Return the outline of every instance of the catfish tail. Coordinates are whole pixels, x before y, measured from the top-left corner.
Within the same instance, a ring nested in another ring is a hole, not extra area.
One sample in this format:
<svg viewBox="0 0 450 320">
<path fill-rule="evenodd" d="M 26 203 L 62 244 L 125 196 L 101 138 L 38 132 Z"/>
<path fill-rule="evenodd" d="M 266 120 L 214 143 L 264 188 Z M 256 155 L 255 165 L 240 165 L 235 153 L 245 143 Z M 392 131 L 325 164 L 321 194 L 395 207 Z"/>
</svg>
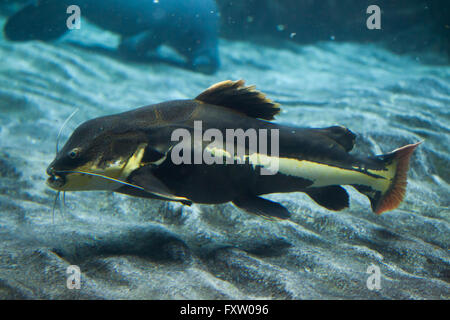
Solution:
<svg viewBox="0 0 450 320">
<path fill-rule="evenodd" d="M 363 185 L 353 185 L 358 191 L 366 195 L 370 199 L 372 209 L 377 215 L 397 208 L 403 200 L 405 195 L 407 182 L 407 174 L 409 167 L 410 158 L 415 149 L 421 142 L 418 143 L 407 145 L 386 154 L 375 157 L 379 160 L 385 163 L 386 183 L 382 190 Z"/>
</svg>

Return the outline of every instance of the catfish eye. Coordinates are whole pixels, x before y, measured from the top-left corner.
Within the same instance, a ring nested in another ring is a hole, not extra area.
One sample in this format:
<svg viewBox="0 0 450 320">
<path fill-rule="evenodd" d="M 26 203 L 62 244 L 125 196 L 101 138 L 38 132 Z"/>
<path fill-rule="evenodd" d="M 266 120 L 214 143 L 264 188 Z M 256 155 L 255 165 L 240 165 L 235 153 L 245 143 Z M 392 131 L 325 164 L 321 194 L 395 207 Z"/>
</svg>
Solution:
<svg viewBox="0 0 450 320">
<path fill-rule="evenodd" d="M 69 154 L 67 154 L 69 158 L 74 159 L 78 157 L 80 152 L 80 149 L 79 148 L 76 148 L 72 149 L 72 150 L 67 153 Z"/>
</svg>

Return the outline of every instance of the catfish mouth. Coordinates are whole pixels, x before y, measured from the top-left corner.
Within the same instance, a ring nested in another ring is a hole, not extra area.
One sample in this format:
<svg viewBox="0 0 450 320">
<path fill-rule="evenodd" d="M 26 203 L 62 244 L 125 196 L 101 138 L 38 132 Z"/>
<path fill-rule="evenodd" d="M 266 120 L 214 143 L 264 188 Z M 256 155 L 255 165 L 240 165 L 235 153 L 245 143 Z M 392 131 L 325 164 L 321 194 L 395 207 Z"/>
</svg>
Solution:
<svg viewBox="0 0 450 320">
<path fill-rule="evenodd" d="M 52 188 L 52 189 L 59 190 L 61 191 L 66 183 L 66 179 L 65 176 L 58 175 L 54 173 L 52 173 L 46 182 L 48 186 Z"/>
<path fill-rule="evenodd" d="M 46 171 L 49 176 L 47 180 L 46 179 L 46 184 L 53 189 L 60 191 L 63 191 L 63 188 L 67 181 L 66 176 L 66 174 L 61 172 L 56 171 L 52 163 L 47 169 Z"/>
</svg>

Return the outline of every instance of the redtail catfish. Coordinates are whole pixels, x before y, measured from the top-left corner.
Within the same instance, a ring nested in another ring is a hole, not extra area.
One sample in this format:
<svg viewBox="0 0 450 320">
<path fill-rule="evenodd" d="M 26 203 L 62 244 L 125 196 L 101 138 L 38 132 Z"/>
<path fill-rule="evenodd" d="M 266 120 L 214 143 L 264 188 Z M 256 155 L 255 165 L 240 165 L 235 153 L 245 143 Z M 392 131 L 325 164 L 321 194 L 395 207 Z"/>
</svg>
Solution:
<svg viewBox="0 0 450 320">
<path fill-rule="evenodd" d="M 271 193 L 304 192 L 318 204 L 330 210 L 341 210 L 349 207 L 349 195 L 342 185 L 352 186 L 370 199 L 372 210 L 377 214 L 397 208 L 404 198 L 410 157 L 419 143 L 410 144 L 383 155 L 365 157 L 349 153 L 354 146 L 355 134 L 345 127 L 335 126 L 324 128 L 302 128 L 280 125 L 271 121 L 281 108 L 252 86 L 245 86 L 243 80 L 218 82 L 192 100 L 179 100 L 160 103 L 113 115 L 96 118 L 85 122 L 78 127 L 47 169 L 49 187 L 60 191 L 109 190 L 134 196 L 181 202 L 188 205 L 192 203 L 214 204 L 230 202 L 248 212 L 268 217 L 289 218 L 290 212 L 280 204 L 260 197 Z M 244 144 L 252 138 L 251 130 L 259 135 L 260 141 L 253 147 Z M 235 133 L 233 141 L 219 141 L 231 132 Z M 236 139 L 238 132 L 244 133 L 244 139 Z"/>
</svg>

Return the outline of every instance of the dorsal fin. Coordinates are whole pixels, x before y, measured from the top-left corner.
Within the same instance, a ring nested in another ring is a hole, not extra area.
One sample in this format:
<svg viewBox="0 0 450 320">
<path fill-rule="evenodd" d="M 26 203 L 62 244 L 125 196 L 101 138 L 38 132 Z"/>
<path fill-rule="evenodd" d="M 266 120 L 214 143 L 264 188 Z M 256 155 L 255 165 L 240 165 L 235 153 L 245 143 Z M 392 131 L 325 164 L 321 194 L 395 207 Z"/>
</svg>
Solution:
<svg viewBox="0 0 450 320">
<path fill-rule="evenodd" d="M 255 86 L 244 86 L 244 80 L 230 81 L 232 80 L 226 80 L 213 85 L 207 89 L 195 98 L 197 100 L 206 103 L 226 107 L 242 113 L 250 117 L 268 120 L 273 120 L 275 115 L 280 112 L 279 104 L 272 101 L 259 91 L 255 90 Z"/>
<path fill-rule="evenodd" d="M 356 137 L 356 135 L 351 131 L 347 128 L 342 126 L 331 126 L 333 127 L 329 127 L 320 129 L 320 131 L 328 137 L 336 142 L 344 148 L 347 152 L 351 151 L 354 145 Z"/>
</svg>

